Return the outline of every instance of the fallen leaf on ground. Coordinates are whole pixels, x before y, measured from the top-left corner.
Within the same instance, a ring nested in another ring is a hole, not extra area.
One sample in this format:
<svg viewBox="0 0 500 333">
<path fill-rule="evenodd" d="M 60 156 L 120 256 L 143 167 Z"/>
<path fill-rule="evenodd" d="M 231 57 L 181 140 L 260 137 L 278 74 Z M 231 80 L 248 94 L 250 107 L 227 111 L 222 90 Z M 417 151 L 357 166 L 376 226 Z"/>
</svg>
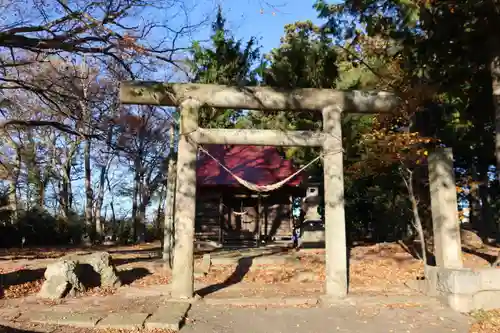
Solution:
<svg viewBox="0 0 500 333">
<path fill-rule="evenodd" d="M 477 321 L 470 327 L 469 333 L 500 333 L 500 309 L 495 310 L 487 311 L 482 310 L 471 313 L 471 316 Z"/>
</svg>

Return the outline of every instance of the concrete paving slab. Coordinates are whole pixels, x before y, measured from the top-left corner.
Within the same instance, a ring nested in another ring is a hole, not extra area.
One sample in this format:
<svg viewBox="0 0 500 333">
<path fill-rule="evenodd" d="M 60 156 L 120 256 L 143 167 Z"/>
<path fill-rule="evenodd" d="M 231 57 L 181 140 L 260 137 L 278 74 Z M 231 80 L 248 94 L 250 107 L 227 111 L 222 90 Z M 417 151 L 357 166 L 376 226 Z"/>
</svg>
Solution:
<svg viewBox="0 0 500 333">
<path fill-rule="evenodd" d="M 73 326 L 77 327 L 90 328 L 95 327 L 98 321 L 105 316 L 104 314 L 90 313 L 71 313 L 69 312 L 48 311 L 44 312 L 37 312 L 28 314 L 25 318 L 29 321 L 35 323 L 45 324 L 62 325 Z"/>
<path fill-rule="evenodd" d="M 97 328 L 108 329 L 120 329 L 131 330 L 140 329 L 144 328 L 144 323 L 151 314 L 145 313 L 136 313 L 120 312 L 110 314 L 98 322 L 96 326 Z"/>
<path fill-rule="evenodd" d="M 71 313 L 62 317 L 58 323 L 60 325 L 67 325 L 71 326 L 87 328 L 91 328 L 95 327 L 99 320 L 106 316 L 105 314 L 89 313 Z"/>
<path fill-rule="evenodd" d="M 305 306 L 312 306 L 317 305 L 319 301 L 318 298 L 310 297 L 293 297 L 281 298 L 277 297 L 271 298 L 247 297 L 241 298 L 205 298 L 202 302 L 207 305 L 212 305 L 237 306 L 282 306 L 286 307 Z"/>
<path fill-rule="evenodd" d="M 54 311 L 50 312 L 46 311 L 48 312 L 36 312 L 30 313 L 25 316 L 22 317 L 25 318 L 29 321 L 34 323 L 47 324 L 57 324 L 63 317 L 68 315 L 68 313 L 52 312 Z"/>
<path fill-rule="evenodd" d="M 251 308 L 212 306 L 201 304 L 195 304 L 189 311 L 189 322 L 182 328 L 181 333 L 250 333 L 257 332 L 276 333 L 280 332 L 295 333 L 317 333 L 332 332 L 355 333 L 386 333 L 390 332 L 433 333 L 467 333 L 469 329 L 468 318 L 442 306 L 436 302 L 433 304 L 429 304 L 416 307 L 401 305 L 401 307 L 387 307 L 374 304 L 370 306 L 355 306 L 344 304 L 328 308 L 315 307 L 309 308 L 274 308 L 270 309 L 261 307 Z"/>
<path fill-rule="evenodd" d="M 168 330 L 179 331 L 184 320 L 190 308 L 191 304 L 182 302 L 176 303 L 172 302 L 162 306 L 146 320 L 145 325 L 145 329 L 164 329 Z"/>
</svg>

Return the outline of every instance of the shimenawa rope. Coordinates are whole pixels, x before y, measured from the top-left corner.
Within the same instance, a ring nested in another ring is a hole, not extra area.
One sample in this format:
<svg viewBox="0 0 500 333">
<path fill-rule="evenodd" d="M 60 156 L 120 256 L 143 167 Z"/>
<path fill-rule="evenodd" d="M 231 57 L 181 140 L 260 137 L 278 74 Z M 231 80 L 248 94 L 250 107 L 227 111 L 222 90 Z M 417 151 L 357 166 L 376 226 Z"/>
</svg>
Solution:
<svg viewBox="0 0 500 333">
<path fill-rule="evenodd" d="M 333 151 L 325 153 L 322 153 L 288 177 L 280 181 L 273 184 L 265 185 L 259 185 L 248 181 L 240 177 L 234 173 L 227 167 L 221 162 L 212 155 L 204 148 L 199 144 L 199 149 L 205 154 L 212 159 L 221 167 L 233 177 L 239 183 L 243 186 L 252 191 L 263 193 L 272 191 L 276 190 L 280 188 L 291 180 L 325 155 L 339 153 L 343 152 L 343 149 L 339 149 L 338 151 Z"/>
</svg>

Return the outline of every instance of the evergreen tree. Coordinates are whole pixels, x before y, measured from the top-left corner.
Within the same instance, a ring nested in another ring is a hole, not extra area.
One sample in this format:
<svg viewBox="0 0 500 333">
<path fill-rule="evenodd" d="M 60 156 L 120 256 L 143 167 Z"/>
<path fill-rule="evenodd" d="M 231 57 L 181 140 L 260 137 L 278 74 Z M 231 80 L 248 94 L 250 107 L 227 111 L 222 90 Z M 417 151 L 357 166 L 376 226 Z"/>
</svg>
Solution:
<svg viewBox="0 0 500 333">
<path fill-rule="evenodd" d="M 191 81 L 197 83 L 208 83 L 229 85 L 236 86 L 255 85 L 257 82 L 257 76 L 254 66 L 260 56 L 259 49 L 255 38 L 250 38 L 245 44 L 240 40 L 235 40 L 233 36 L 225 29 L 226 23 L 221 7 L 219 5 L 215 21 L 212 25 L 211 45 L 207 46 L 203 46 L 198 42 L 194 42 L 192 50 L 192 58 L 189 62 L 192 77 Z M 220 127 L 225 128 L 232 127 L 244 118 L 245 113 L 244 110 L 215 110 L 208 108 L 204 108 L 200 113 L 200 125 L 204 127 Z"/>
</svg>

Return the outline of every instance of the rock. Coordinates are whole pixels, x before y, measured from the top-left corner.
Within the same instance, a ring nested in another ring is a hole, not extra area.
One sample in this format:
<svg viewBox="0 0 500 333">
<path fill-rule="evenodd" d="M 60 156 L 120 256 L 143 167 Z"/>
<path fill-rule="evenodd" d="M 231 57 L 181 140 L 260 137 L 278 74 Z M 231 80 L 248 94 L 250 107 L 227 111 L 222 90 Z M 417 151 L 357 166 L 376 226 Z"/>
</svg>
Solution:
<svg viewBox="0 0 500 333">
<path fill-rule="evenodd" d="M 100 286 L 104 287 L 115 288 L 121 286 L 121 282 L 117 274 L 117 271 L 112 263 L 110 254 L 106 252 L 98 252 L 85 255 L 69 255 L 62 258 L 68 260 L 74 261 L 78 265 L 82 266 L 87 265 L 91 266 L 94 272 L 98 274 L 100 278 Z M 87 274 L 89 274 L 88 269 L 80 269 L 83 271 L 87 271 Z M 84 278 L 82 275 L 80 279 Z M 90 283 L 96 283 L 91 281 Z"/>
<path fill-rule="evenodd" d="M 194 278 L 202 278 L 206 276 L 208 274 L 204 272 L 196 268 L 195 267 L 193 274 Z"/>
<path fill-rule="evenodd" d="M 48 266 L 44 274 L 45 280 L 39 293 L 38 296 L 42 298 L 57 299 L 65 297 L 67 295 L 73 296 L 84 291 L 89 287 L 98 286 L 114 288 L 121 286 L 121 282 L 111 261 L 111 256 L 106 252 L 98 252 L 86 255 L 69 255 L 64 257 L 60 260 Z"/>
<path fill-rule="evenodd" d="M 210 254 L 204 254 L 202 258 L 201 269 L 206 273 L 208 273 L 210 269 L 211 265 L 211 258 Z"/>
<path fill-rule="evenodd" d="M 71 291 L 76 292 L 84 291 L 85 289 L 76 274 L 76 264 L 74 261 L 62 260 L 48 266 L 44 274 L 45 280 L 38 295 L 40 298 L 58 299 L 63 297 Z"/>
<path fill-rule="evenodd" d="M 474 231 L 465 229 L 461 229 L 461 236 L 462 244 L 469 247 L 476 249 L 480 249 L 484 246 L 483 242 L 481 239 Z"/>
<path fill-rule="evenodd" d="M 216 249 L 222 248 L 223 246 L 221 243 L 210 240 L 195 240 L 195 248 L 200 251 L 212 251 Z"/>
<path fill-rule="evenodd" d="M 202 261 L 200 265 L 194 268 L 194 274 L 195 278 L 198 278 L 203 277 L 207 275 L 210 269 L 211 265 L 211 258 L 210 254 L 204 254 L 202 258 Z"/>
</svg>

